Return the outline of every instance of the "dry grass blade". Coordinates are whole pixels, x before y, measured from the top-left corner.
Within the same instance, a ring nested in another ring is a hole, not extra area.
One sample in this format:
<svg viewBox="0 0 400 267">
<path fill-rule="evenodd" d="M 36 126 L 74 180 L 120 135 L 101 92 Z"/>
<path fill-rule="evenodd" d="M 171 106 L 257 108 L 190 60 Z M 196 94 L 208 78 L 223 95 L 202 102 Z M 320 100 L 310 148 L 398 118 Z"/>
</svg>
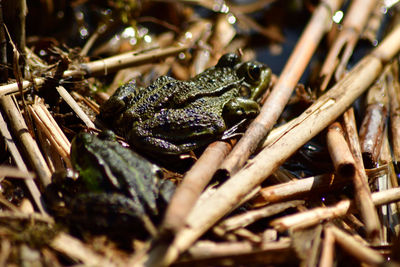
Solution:
<svg viewBox="0 0 400 267">
<path fill-rule="evenodd" d="M 216 222 L 235 207 L 240 199 L 263 181 L 285 160 L 301 146 L 331 123 L 351 105 L 357 97 L 361 95 L 376 78 L 382 70 L 384 64 L 400 51 L 400 44 L 398 40 L 400 36 L 400 26 L 397 26 L 372 53 L 359 62 L 349 73 L 302 114 L 291 124 L 291 128 L 287 131 L 276 141 L 261 151 L 250 164 L 241 170 L 218 189 L 211 198 L 196 207 L 190 214 L 187 221 L 187 227 L 178 234 L 164 259 L 166 264 L 174 261 L 179 254 L 185 250 L 199 237 Z"/>
<path fill-rule="evenodd" d="M 244 164 L 252 153 L 256 150 L 260 142 L 269 132 L 280 115 L 299 80 L 324 33 L 328 30 L 331 24 L 332 11 L 334 13 L 341 4 L 341 0 L 333 1 L 325 1 L 315 10 L 311 19 L 303 33 L 271 93 L 264 104 L 259 115 L 250 125 L 245 134 L 231 152 L 222 164 L 221 168 L 226 170 L 232 174 L 236 173 Z"/>
</svg>

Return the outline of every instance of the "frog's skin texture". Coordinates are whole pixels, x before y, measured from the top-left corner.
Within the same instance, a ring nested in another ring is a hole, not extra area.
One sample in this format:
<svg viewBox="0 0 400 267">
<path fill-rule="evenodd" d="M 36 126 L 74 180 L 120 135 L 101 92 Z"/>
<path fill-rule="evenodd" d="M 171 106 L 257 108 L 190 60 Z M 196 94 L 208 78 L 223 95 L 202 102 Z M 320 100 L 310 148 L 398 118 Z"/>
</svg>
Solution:
<svg viewBox="0 0 400 267">
<path fill-rule="evenodd" d="M 75 221 L 83 227 L 89 228 L 94 231 L 100 230 L 130 229 L 125 223 L 133 227 L 130 231 L 146 233 L 150 218 L 155 219 L 160 213 L 159 207 L 165 207 L 175 188 L 172 182 L 160 179 L 161 172 L 159 168 L 131 150 L 124 147 L 115 140 L 115 135 L 110 131 L 105 131 L 98 136 L 85 132 L 81 132 L 74 137 L 71 146 L 71 159 L 74 169 L 79 172 L 79 177 L 61 179 L 54 175 L 53 182 L 47 191 L 54 195 L 54 191 L 62 192 L 65 204 L 69 208 L 70 220 Z"/>
<path fill-rule="evenodd" d="M 210 68 L 198 75 L 187 81 L 179 81 L 167 76 L 161 76 L 146 88 L 140 88 L 132 81 L 120 87 L 110 99 L 103 104 L 100 109 L 101 118 L 111 124 L 116 131 L 127 139 L 132 146 L 150 154 L 181 154 L 206 145 L 222 137 L 224 132 L 244 119 L 254 118 L 259 113 L 259 106 L 256 101 L 269 86 L 271 71 L 266 65 L 258 62 L 241 62 L 236 54 L 226 54 L 220 58 L 216 66 Z M 250 97 L 246 98 L 240 96 L 242 88 L 248 89 Z"/>
</svg>

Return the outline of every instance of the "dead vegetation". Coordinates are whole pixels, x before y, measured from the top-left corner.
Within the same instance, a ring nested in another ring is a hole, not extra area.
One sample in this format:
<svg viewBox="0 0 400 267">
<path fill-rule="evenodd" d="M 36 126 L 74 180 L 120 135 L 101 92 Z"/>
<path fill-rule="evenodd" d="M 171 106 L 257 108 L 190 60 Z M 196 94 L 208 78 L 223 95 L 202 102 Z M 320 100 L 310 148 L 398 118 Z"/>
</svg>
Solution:
<svg viewBox="0 0 400 267">
<path fill-rule="evenodd" d="M 40 1 L 0 1 L 0 59 L 0 130 L 1 134 L 0 197 L 0 266 L 73 266 L 260 266 L 271 265 L 334 266 L 399 264 L 399 213 L 400 189 L 398 185 L 400 146 L 399 114 L 400 92 L 399 80 L 400 20 L 399 4 L 395 1 L 388 7 L 386 1 L 370 0 L 281 1 L 261 0 L 251 2 L 202 0 L 196 1 L 64 1 L 60 0 Z M 75 134 L 84 129 L 98 132 L 107 127 L 98 117 L 100 105 L 121 85 L 132 79 L 146 86 L 157 77 L 168 74 L 178 79 L 188 79 L 212 66 L 227 52 L 238 52 L 244 60 L 254 59 L 269 64 L 268 60 L 280 59 L 270 90 L 264 96 L 260 114 L 249 125 L 242 135 L 213 142 L 206 148 L 181 157 L 185 169 L 166 168 L 164 176 L 179 185 L 163 216 L 156 235 L 148 240 L 131 240 L 123 244 L 108 236 L 79 231 L 50 214 L 43 194 L 53 174 L 71 167 L 70 143 Z"/>
</svg>

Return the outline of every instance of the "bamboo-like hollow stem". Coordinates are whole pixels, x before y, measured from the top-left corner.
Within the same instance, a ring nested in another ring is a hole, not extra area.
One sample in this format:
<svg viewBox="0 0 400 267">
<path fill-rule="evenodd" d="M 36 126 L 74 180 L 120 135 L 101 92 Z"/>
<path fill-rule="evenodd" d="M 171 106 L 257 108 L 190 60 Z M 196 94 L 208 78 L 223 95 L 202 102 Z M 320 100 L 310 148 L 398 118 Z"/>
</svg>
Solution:
<svg viewBox="0 0 400 267">
<path fill-rule="evenodd" d="M 251 154 L 255 152 L 260 143 L 272 128 L 288 101 L 293 90 L 297 84 L 307 65 L 318 45 L 323 35 L 331 26 L 331 19 L 332 13 L 336 12 L 342 1 L 329 0 L 320 4 L 314 12 L 312 17 L 296 46 L 281 74 L 271 93 L 264 104 L 259 115 L 249 126 L 244 135 L 236 145 L 220 167 L 226 170 L 231 174 L 236 173 L 245 163 Z"/>
<path fill-rule="evenodd" d="M 32 165 L 36 171 L 38 175 L 43 186 L 47 186 L 51 181 L 51 173 L 43 156 L 36 142 L 30 134 L 26 124 L 22 115 L 19 111 L 11 96 L 4 96 L 0 98 L 0 102 L 11 123 L 15 136 L 19 139 L 25 150 L 27 154 Z"/>
<path fill-rule="evenodd" d="M 189 215 L 186 223 L 186 227 L 178 233 L 173 243 L 163 255 L 150 253 L 148 260 L 149 264 L 157 261 L 167 265 L 172 262 L 198 238 L 222 217 L 234 208 L 239 200 L 264 180 L 300 147 L 331 123 L 351 105 L 356 98 L 360 96 L 377 77 L 383 68 L 383 64 L 387 62 L 400 51 L 400 25 L 394 29 L 372 53 L 363 59 L 333 87 L 323 95 L 291 124 L 290 129 L 258 154 L 251 163 L 243 168 L 218 188 L 214 194 L 200 205 L 196 206 Z M 155 246 L 154 251 L 158 251 Z"/>
<path fill-rule="evenodd" d="M 139 54 L 135 52 L 128 52 L 115 56 L 79 65 L 79 67 L 75 70 L 68 70 L 63 73 L 63 78 L 78 77 L 86 76 L 105 75 L 127 67 L 131 67 L 153 62 L 175 55 L 188 49 L 188 46 L 176 46 L 162 49 L 154 50 Z M 10 93 L 18 91 L 18 87 L 17 83 L 12 83 L 10 84 L 0 86 L 0 96 Z M 34 84 L 38 86 L 44 84 L 46 78 L 35 78 L 33 80 Z M 32 85 L 32 82 L 28 81 L 23 81 L 22 86 L 24 89 Z"/>
<path fill-rule="evenodd" d="M 335 122 L 328 127 L 327 136 L 327 146 L 335 169 L 336 173 L 342 177 L 352 177 L 355 173 L 355 162 L 350 150 L 345 139 L 342 127 L 339 122 Z"/>
<path fill-rule="evenodd" d="M 300 229 L 312 226 L 319 223 L 324 220 L 328 220 L 345 216 L 348 213 L 354 211 L 355 206 L 355 202 L 347 199 L 338 202 L 334 205 L 327 207 L 321 207 L 290 215 L 277 219 L 271 222 L 271 225 L 280 231 L 284 231 L 290 229 Z M 400 188 L 394 188 L 378 192 L 372 194 L 372 201 L 375 206 L 379 206 L 390 203 L 394 202 L 399 201 L 400 197 Z"/>
</svg>

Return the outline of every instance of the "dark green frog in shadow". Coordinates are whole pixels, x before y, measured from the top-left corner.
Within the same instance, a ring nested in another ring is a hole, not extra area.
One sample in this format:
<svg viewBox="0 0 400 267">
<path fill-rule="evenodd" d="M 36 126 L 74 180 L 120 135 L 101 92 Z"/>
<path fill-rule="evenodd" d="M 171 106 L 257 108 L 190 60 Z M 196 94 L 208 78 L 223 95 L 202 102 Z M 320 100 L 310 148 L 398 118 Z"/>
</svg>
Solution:
<svg viewBox="0 0 400 267">
<path fill-rule="evenodd" d="M 100 117 L 107 122 L 134 147 L 150 154 L 181 154 L 206 145 L 234 131 L 227 131 L 244 120 L 254 118 L 259 112 L 259 106 L 256 102 L 269 86 L 271 74 L 270 69 L 265 65 L 256 61 L 242 62 L 236 54 L 224 54 L 216 65 L 187 81 L 180 81 L 167 76 L 161 76 L 146 88 L 137 87 L 134 80 L 120 87 L 100 108 Z"/>
<path fill-rule="evenodd" d="M 155 234 L 155 226 L 174 191 L 175 185 L 168 180 L 162 179 L 161 169 L 136 153 L 117 142 L 112 131 L 105 131 L 98 136 L 85 132 L 81 132 L 75 136 L 71 144 L 71 160 L 74 170 L 78 172 L 78 177 L 53 176 L 53 182 L 47 189 L 47 194 L 53 205 L 53 211 L 58 212 L 57 208 L 64 207 L 67 214 L 66 218 L 74 225 L 93 232 L 120 235 L 124 237 L 146 237 L 150 234 Z"/>
</svg>

